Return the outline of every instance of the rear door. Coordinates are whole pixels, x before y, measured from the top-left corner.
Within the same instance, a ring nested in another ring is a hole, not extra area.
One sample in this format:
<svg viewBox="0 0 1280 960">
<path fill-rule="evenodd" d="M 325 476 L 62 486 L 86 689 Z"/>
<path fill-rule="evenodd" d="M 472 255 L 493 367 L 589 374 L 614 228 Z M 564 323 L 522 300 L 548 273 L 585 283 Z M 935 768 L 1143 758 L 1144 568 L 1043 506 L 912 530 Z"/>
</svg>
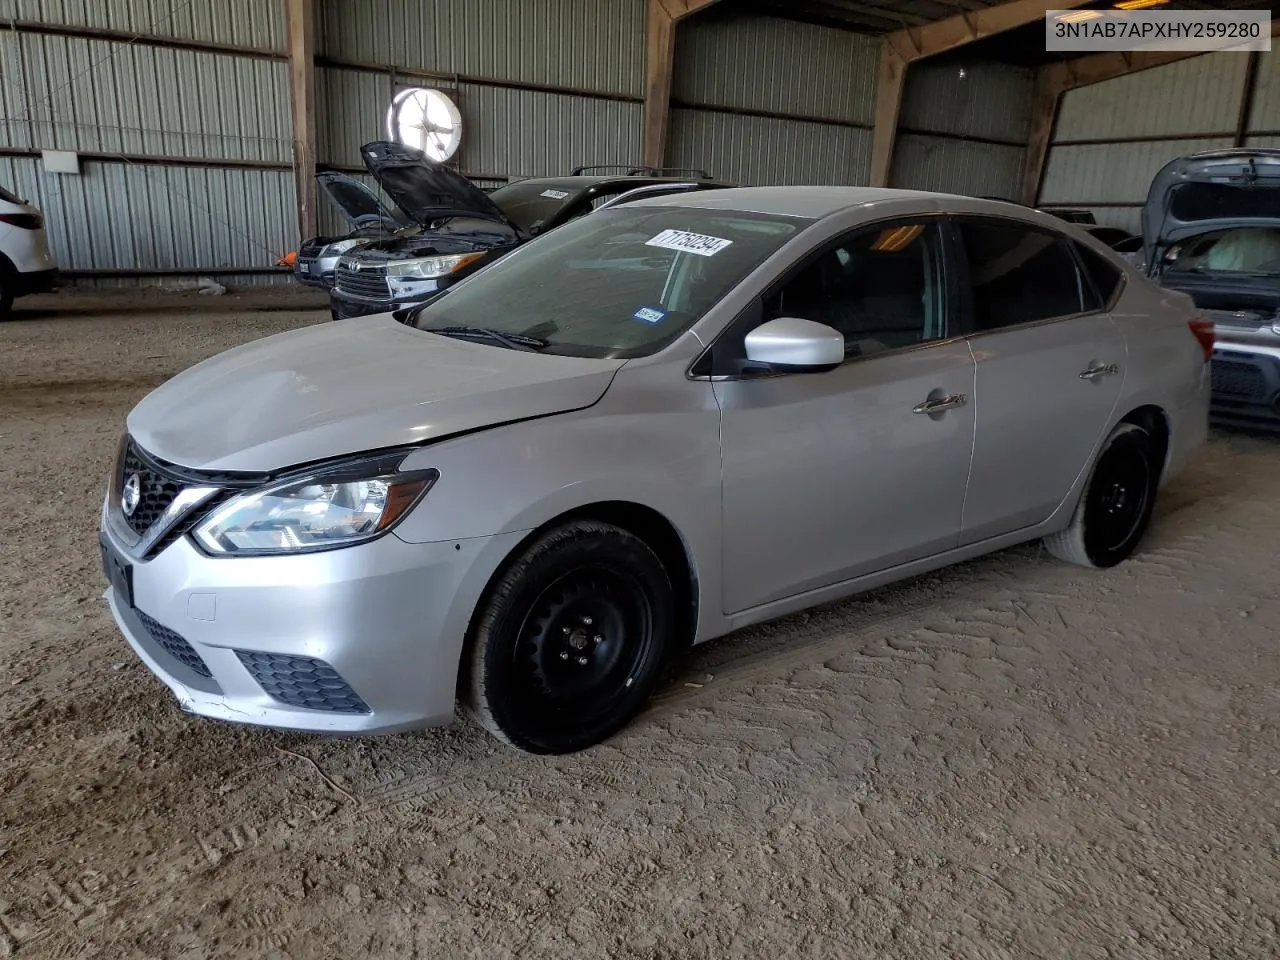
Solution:
<svg viewBox="0 0 1280 960">
<path fill-rule="evenodd" d="M 963 217 L 953 221 L 961 250 L 962 296 L 976 365 L 976 427 L 972 469 L 963 516 L 961 544 L 971 543 L 1027 527 L 1047 519 L 1064 499 L 1080 472 L 1087 467 L 1111 419 L 1121 391 L 1127 357 L 1125 340 L 1087 274 L 1082 270 L 1072 242 L 1056 232 L 1004 218 Z"/>
</svg>

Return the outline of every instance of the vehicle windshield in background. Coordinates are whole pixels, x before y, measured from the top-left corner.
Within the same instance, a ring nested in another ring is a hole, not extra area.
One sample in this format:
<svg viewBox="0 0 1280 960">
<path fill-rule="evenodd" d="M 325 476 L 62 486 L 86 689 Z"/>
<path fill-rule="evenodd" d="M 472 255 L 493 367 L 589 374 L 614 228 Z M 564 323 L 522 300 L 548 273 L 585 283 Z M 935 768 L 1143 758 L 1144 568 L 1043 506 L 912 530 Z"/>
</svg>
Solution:
<svg viewBox="0 0 1280 960">
<path fill-rule="evenodd" d="M 576 190 L 563 189 L 540 179 L 540 181 L 518 182 L 501 187 L 489 194 L 490 198 L 521 231 L 529 234 L 556 214 L 568 202 L 585 188 L 580 187 Z"/>
<path fill-rule="evenodd" d="M 1276 188 L 1274 179 L 1269 178 L 1264 186 L 1237 186 L 1229 184 L 1196 182 L 1180 185 L 1172 191 L 1167 214 L 1173 219 L 1184 223 L 1205 220 L 1223 220 L 1265 218 L 1280 218 L 1280 189 Z"/>
<path fill-rule="evenodd" d="M 674 341 L 750 272 L 809 222 L 798 218 L 683 208 L 652 207 L 605 210 L 562 226 L 500 260 L 421 309 L 410 322 L 421 331 L 483 330 L 535 342 L 545 352 L 571 356 L 622 359 L 650 355 Z"/>
<path fill-rule="evenodd" d="M 1280 229 L 1265 227 L 1231 229 L 1204 234 L 1186 241 L 1173 250 L 1168 271 L 1200 273 L 1225 273 L 1280 276 Z"/>
<path fill-rule="evenodd" d="M 21 205 L 24 201 L 12 193 L 0 186 L 0 200 Z"/>
</svg>

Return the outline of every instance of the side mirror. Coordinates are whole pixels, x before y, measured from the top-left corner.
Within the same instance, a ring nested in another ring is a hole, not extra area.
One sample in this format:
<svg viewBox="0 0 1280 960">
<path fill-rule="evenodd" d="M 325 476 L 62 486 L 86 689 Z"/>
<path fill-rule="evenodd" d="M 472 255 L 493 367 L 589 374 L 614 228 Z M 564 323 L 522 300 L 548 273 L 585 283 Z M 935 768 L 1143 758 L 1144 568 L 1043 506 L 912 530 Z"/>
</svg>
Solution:
<svg viewBox="0 0 1280 960">
<path fill-rule="evenodd" d="M 745 347 L 748 361 L 765 364 L 779 372 L 818 372 L 832 369 L 843 363 L 845 358 L 845 340 L 843 335 L 827 325 L 795 317 L 782 317 L 764 323 L 751 331 L 745 336 Z"/>
</svg>

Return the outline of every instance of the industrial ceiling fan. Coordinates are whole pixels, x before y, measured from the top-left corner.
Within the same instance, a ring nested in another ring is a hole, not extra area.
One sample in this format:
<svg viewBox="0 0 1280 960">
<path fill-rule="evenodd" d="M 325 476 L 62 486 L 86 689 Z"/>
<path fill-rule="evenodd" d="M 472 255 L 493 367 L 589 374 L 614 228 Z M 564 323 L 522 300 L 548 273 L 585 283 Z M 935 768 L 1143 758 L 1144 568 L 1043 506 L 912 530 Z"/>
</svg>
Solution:
<svg viewBox="0 0 1280 960">
<path fill-rule="evenodd" d="M 415 87 L 402 90 L 395 95 L 387 112 L 387 130 L 389 138 L 423 151 L 432 160 L 443 162 L 454 156 L 460 146 L 462 122 L 460 113 L 455 103 L 439 90 Z"/>
</svg>

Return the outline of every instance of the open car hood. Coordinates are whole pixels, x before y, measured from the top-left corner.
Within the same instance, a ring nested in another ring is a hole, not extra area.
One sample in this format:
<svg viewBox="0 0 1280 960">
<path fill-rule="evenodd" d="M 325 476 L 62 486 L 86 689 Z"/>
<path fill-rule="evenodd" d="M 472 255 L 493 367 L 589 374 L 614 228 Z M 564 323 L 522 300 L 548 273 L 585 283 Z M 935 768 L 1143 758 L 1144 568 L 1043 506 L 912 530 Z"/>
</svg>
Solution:
<svg viewBox="0 0 1280 960">
<path fill-rule="evenodd" d="M 384 224 L 391 230 L 399 229 L 403 224 L 379 199 L 369 187 L 347 175 L 336 171 L 324 171 L 316 175 L 316 182 L 353 227 L 359 229 Z"/>
<path fill-rule="evenodd" d="M 1162 255 L 1171 245 L 1208 232 L 1247 227 L 1280 227 L 1280 149 L 1258 149 L 1216 150 L 1177 159 L 1165 165 L 1153 179 L 1142 214 L 1142 229 L 1145 260 L 1149 270 L 1157 269 Z"/>
<path fill-rule="evenodd" d="M 464 217 L 492 221 L 516 229 L 488 195 L 455 171 L 444 165 L 431 160 L 422 152 L 401 144 L 389 141 L 376 141 L 365 144 L 361 149 L 364 163 L 387 194 L 405 214 L 424 227 L 438 220 L 455 217 Z"/>
</svg>

